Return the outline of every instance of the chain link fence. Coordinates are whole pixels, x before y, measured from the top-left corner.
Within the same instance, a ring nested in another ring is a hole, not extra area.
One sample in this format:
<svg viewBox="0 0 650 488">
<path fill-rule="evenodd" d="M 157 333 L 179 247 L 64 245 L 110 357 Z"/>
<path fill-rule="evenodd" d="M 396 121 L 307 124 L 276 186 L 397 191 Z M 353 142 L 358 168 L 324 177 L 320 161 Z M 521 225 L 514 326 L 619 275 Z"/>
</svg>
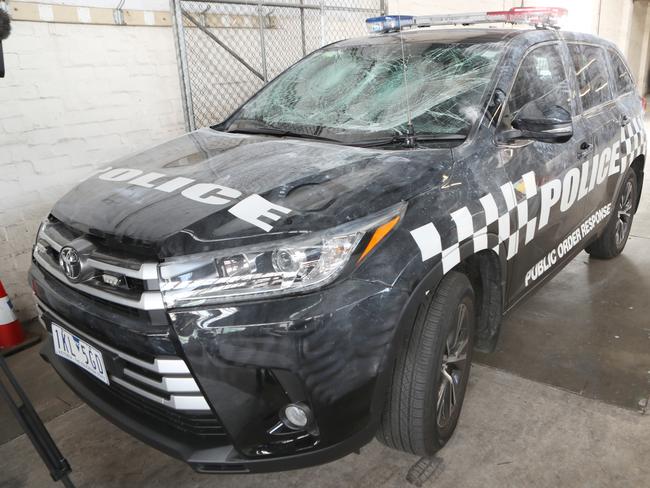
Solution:
<svg viewBox="0 0 650 488">
<path fill-rule="evenodd" d="M 382 14 L 386 0 L 280 0 L 276 1 L 216 0 L 171 0 L 186 125 L 189 130 L 214 124 L 223 120 L 265 84 L 301 58 L 322 46 L 338 40 L 366 35 L 365 18 Z"/>
</svg>

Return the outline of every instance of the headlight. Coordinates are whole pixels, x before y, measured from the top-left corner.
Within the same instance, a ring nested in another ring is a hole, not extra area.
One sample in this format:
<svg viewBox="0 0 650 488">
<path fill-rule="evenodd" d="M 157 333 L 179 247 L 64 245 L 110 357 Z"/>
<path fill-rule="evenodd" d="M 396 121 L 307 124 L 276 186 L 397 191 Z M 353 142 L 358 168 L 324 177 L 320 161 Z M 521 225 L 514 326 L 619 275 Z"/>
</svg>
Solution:
<svg viewBox="0 0 650 488">
<path fill-rule="evenodd" d="M 300 237 L 240 248 L 192 255 L 181 258 L 172 258 L 160 264 L 159 271 L 161 288 L 166 307 L 186 307 L 290 294 L 312 290 L 329 284 L 346 270 L 362 260 L 398 223 L 406 208 L 406 204 L 400 204 L 383 212 L 354 221 L 326 231 L 316 232 Z"/>
</svg>

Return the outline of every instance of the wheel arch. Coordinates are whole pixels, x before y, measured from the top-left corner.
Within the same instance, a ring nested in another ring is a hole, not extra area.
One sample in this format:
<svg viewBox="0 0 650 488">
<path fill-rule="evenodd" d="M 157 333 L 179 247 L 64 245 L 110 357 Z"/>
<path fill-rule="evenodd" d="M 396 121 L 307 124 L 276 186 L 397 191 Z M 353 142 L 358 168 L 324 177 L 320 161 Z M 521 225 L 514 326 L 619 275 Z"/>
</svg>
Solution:
<svg viewBox="0 0 650 488">
<path fill-rule="evenodd" d="M 416 314 L 416 304 L 422 304 L 430 293 L 435 293 L 444 276 L 450 271 L 458 271 L 466 275 L 472 284 L 476 295 L 477 311 L 477 326 L 475 348 L 485 352 L 493 351 L 497 343 L 503 311 L 506 305 L 507 275 L 506 242 L 500 243 L 497 234 L 487 233 L 487 249 L 475 250 L 474 240 L 470 239 L 459 246 L 460 262 L 446 272 L 443 268 L 442 261 L 436 264 L 420 281 L 410 298 L 410 317 L 404 321 L 408 324 Z M 409 327 L 403 323 L 401 329 Z"/>
<path fill-rule="evenodd" d="M 475 253 L 472 241 L 460 246 L 461 255 L 466 257 L 449 271 L 459 271 L 468 276 L 474 287 L 475 293 L 479 298 L 477 310 L 477 332 L 475 338 L 475 348 L 483 352 L 492 352 L 496 346 L 500 330 L 503 310 L 505 305 L 507 265 L 505 243 L 499 244 L 497 235 L 488 234 L 488 248 Z M 383 358 L 373 405 L 378 406 L 374 410 L 376 422 L 384 408 L 386 400 L 386 393 L 389 389 L 391 374 L 400 349 L 404 347 L 418 314 L 423 313 L 428 302 L 436 291 L 446 274 L 443 270 L 442 262 L 438 262 L 424 274 L 411 292 L 402 310 L 391 344 Z"/>
<path fill-rule="evenodd" d="M 645 156 L 641 155 L 634 160 L 630 166 L 634 171 L 636 175 L 637 179 L 637 199 L 635 213 L 638 209 L 641 197 L 643 187 Z"/>
<path fill-rule="evenodd" d="M 463 272 L 470 280 L 474 288 L 476 304 L 476 329 L 475 348 L 484 352 L 493 352 L 496 346 L 501 326 L 505 293 L 505 264 L 498 253 L 491 249 L 481 251 L 469 256 L 454 269 Z"/>
</svg>

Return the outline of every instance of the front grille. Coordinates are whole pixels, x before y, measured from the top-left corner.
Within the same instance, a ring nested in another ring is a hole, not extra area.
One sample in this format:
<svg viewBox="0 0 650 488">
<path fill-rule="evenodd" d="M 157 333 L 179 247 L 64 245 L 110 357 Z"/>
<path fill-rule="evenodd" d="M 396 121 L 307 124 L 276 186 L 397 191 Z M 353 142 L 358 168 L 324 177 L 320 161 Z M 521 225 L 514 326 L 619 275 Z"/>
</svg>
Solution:
<svg viewBox="0 0 650 488">
<path fill-rule="evenodd" d="M 74 373 L 81 375 L 138 415 L 144 415 L 149 419 L 169 426 L 180 432 L 203 436 L 227 436 L 224 429 L 207 402 L 184 360 L 177 356 L 177 351 L 169 336 L 169 327 L 158 283 L 157 263 L 144 261 L 140 258 L 115 252 L 103 241 L 70 228 L 53 218 L 49 218 L 40 229 L 33 255 L 35 264 L 40 271 L 35 288 L 36 300 L 44 325 L 51 330 L 50 324 L 54 322 L 102 350 L 110 382 L 109 386 L 80 369 Z M 59 254 L 64 247 L 73 247 L 84 264 L 81 279 L 70 280 L 59 263 Z"/>
<path fill-rule="evenodd" d="M 111 344 L 118 344 L 127 352 L 133 349 L 137 356 L 139 352 L 154 356 L 159 355 L 176 354 L 176 349 L 168 339 L 161 342 L 157 337 L 168 337 L 170 328 L 166 310 L 154 311 L 147 311 L 124 306 L 80 291 L 48 272 L 35 261 L 32 273 L 32 283 L 36 296 L 49 307 L 86 334 L 99 340 Z"/>
<path fill-rule="evenodd" d="M 99 348 L 110 361 L 107 367 L 111 383 L 116 384 L 151 402 L 173 410 L 182 410 L 200 412 L 209 412 L 210 408 L 188 368 L 184 360 L 175 356 L 154 357 L 145 359 L 122 351 L 119 346 L 106 344 L 92 337 L 89 337 L 42 302 L 36 299 L 40 314 L 55 322 Z M 44 320 L 46 327 L 48 322 Z"/>
<path fill-rule="evenodd" d="M 33 257 L 39 267 L 70 287 L 93 297 L 132 309 L 145 310 L 164 310 L 162 295 L 159 290 L 157 268 L 157 262 L 141 262 L 136 258 L 112 254 L 109 249 L 102 248 L 94 237 L 82 235 L 70 229 L 60 222 L 50 219 L 43 224 L 38 235 Z M 65 275 L 59 264 L 59 257 L 62 249 L 69 247 L 74 249 L 79 259 L 79 277 L 71 279 Z"/>
<path fill-rule="evenodd" d="M 226 431 L 210 407 L 184 361 L 176 356 L 150 357 L 138 357 L 120 350 L 114 345 L 104 343 L 86 335 L 46 305 L 37 299 L 41 319 L 46 327 L 53 321 L 90 343 L 102 351 L 111 384 L 107 385 L 80 369 L 77 374 L 83 375 L 107 393 L 118 399 L 134 411 L 156 421 L 161 422 L 179 431 L 199 436 L 226 436 Z"/>
<path fill-rule="evenodd" d="M 146 414 L 179 430 L 201 436 L 225 436 L 226 432 L 217 417 L 210 413 L 205 414 L 175 411 L 151 402 L 116 384 L 109 387 L 100 382 L 97 382 L 111 390 L 111 394 L 117 396 L 122 401 L 133 408 Z"/>
</svg>

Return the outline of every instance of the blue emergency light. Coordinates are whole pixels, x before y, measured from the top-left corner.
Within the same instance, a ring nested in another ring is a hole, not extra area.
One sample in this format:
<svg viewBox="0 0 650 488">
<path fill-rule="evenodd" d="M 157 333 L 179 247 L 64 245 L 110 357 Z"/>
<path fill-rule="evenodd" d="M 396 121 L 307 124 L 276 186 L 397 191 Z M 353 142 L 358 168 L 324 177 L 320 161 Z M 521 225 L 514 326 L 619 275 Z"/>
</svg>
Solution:
<svg viewBox="0 0 650 488">
<path fill-rule="evenodd" d="M 416 24 L 414 16 L 398 15 L 393 16 L 380 16 L 366 19 L 366 25 L 370 33 L 381 33 L 396 32 L 406 27 L 410 27 Z"/>
</svg>

